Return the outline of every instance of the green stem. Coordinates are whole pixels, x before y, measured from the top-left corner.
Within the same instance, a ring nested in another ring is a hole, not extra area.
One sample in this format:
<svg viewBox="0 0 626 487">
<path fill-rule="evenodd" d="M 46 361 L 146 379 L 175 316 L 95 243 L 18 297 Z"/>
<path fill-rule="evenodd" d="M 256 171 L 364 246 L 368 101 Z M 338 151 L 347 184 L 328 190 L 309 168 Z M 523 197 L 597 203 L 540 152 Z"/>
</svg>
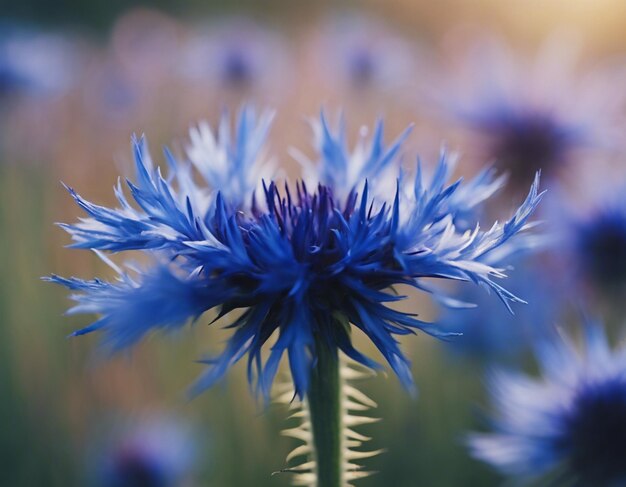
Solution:
<svg viewBox="0 0 626 487">
<path fill-rule="evenodd" d="M 311 373 L 311 381 L 307 397 L 310 414 L 316 465 L 317 487 L 343 487 L 343 462 L 341 384 L 339 357 L 336 349 L 331 349 L 324 343 L 317 341 L 316 348 L 318 360 Z"/>
</svg>

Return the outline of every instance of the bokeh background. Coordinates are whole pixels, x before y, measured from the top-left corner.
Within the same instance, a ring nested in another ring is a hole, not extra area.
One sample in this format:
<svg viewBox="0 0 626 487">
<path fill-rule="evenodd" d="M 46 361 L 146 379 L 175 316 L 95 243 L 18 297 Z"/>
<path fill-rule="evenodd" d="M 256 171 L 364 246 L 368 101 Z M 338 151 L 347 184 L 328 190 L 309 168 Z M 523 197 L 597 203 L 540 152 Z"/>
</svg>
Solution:
<svg viewBox="0 0 626 487">
<path fill-rule="evenodd" d="M 228 332 L 201 322 L 180 336 L 149 339 L 130 354 L 103 361 L 96 352 L 97 337 L 64 338 L 85 319 L 62 316 L 68 304 L 65 291 L 39 280 L 50 272 L 85 277 L 108 274 L 93 254 L 63 248 L 70 240 L 53 222 L 74 221 L 80 213 L 59 182 L 66 182 L 94 202 L 112 204 L 117 174 L 131 174 L 130 135 L 146 133 L 156 159 L 163 162 L 158 148 L 165 144 L 183 155 L 189 127 L 203 118 L 214 124 L 225 108 L 235 113 L 244 102 L 278 109 L 270 140 L 270 149 L 292 180 L 300 174 L 290 147 L 311 155 L 311 133 L 306 121 L 323 107 L 332 119 L 343 109 L 351 138 L 384 115 L 389 141 L 411 122 L 416 124 L 405 150 L 407 164 L 419 153 L 427 164 L 434 163 L 442 143 L 461 152 L 458 175 L 473 175 L 481 163 L 497 161 L 496 168 L 511 174 L 509 187 L 489 210 L 501 215 L 518 203 L 539 165 L 550 193 L 540 213 L 552 241 L 540 256 L 519 262 L 515 287 L 531 303 L 511 318 L 494 299 L 473 314 L 458 316 L 419 298 L 404 305 L 465 333 L 459 344 L 445 345 L 423 336 L 405 342 L 421 394 L 412 400 L 393 377 L 377 376 L 363 387 L 377 403 L 380 422 L 363 428 L 386 453 L 366 462 L 380 473 L 359 483 L 364 486 L 497 486 L 501 478 L 468 456 L 462 444 L 465 432 L 483 427 L 484 373 L 494 363 L 533 364 L 527 357 L 529 337 L 574 320 L 580 303 L 611 324 L 617 337 L 623 308 L 624 281 L 605 290 L 589 267 L 595 264 L 581 261 L 575 233 L 600 206 L 623 205 L 626 177 L 624 89 L 626 82 L 626 4 L 619 0 L 495 0 L 292 2 L 279 0 L 227 2 L 157 0 L 148 7 L 122 1 L 1 2 L 0 29 L 0 485 L 14 487 L 104 485 L 111 462 L 130 462 L 144 451 L 169 459 L 180 472 L 176 486 L 289 486 L 289 473 L 269 475 L 283 468 L 293 442 L 279 433 L 289 425 L 283 406 L 265 409 L 249 395 L 244 366 L 237 366 L 224 384 L 189 402 L 184 389 L 202 369 L 194 360 L 219 349 Z M 620 233 L 598 252 L 625 257 Z M 520 156 L 511 149 L 511 139 L 526 141 Z"/>
</svg>

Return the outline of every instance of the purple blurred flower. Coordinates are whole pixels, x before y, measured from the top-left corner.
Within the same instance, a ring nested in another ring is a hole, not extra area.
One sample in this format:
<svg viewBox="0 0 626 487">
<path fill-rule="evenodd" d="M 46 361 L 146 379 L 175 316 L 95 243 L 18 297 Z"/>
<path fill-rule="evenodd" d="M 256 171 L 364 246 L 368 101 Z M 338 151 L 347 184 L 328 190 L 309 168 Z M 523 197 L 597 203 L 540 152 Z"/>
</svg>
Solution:
<svg viewBox="0 0 626 487">
<path fill-rule="evenodd" d="M 554 233 L 553 244 L 554 259 L 561 267 L 560 273 L 564 285 L 577 293 L 589 293 L 596 298 L 606 299 L 619 308 L 620 299 L 626 296 L 626 200 L 623 187 L 603 181 L 597 186 L 587 184 L 586 199 L 579 195 L 561 198 L 559 202 L 554 202 L 550 197 L 546 215 L 552 221 L 550 227 Z"/>
<path fill-rule="evenodd" d="M 435 96 L 447 114 L 452 116 L 456 122 L 472 131 L 479 148 L 479 160 L 495 160 L 498 167 L 510 174 L 512 182 L 518 186 L 539 169 L 548 177 L 565 174 L 563 169 L 593 152 L 596 157 L 617 147 L 620 139 L 615 129 L 623 119 L 624 90 L 614 72 L 606 67 L 583 71 L 576 68 L 577 52 L 575 39 L 554 35 L 542 47 L 534 59 L 524 58 L 494 38 L 461 39 L 462 44 L 452 55 L 461 57 L 456 67 L 442 75 L 441 87 Z"/>
<path fill-rule="evenodd" d="M 418 50 L 407 40 L 379 20 L 354 15 L 338 17 L 330 20 L 320 28 L 314 41 L 315 53 L 316 71 L 323 76 L 332 90 L 346 91 L 377 90 L 387 92 L 407 87 L 415 79 Z"/>
<path fill-rule="evenodd" d="M 611 486 L 622 486 L 626 481 L 626 351 L 623 346 L 612 352 L 602 328 L 590 324 L 586 326 L 583 347 L 578 347 L 569 339 L 564 337 L 542 342 L 538 347 L 537 357 L 541 374 L 538 379 L 521 373 L 499 370 L 491 377 L 490 388 L 496 413 L 491 423 L 494 433 L 477 433 L 470 436 L 468 442 L 473 456 L 488 463 L 517 482 L 532 485 Z"/>
<path fill-rule="evenodd" d="M 197 445 L 189 425 L 168 417 L 154 417 L 150 418 L 141 418 L 126 425 L 122 428 L 119 424 L 113 427 L 113 432 L 107 433 L 108 438 L 94 455 L 92 469 L 90 473 L 91 483 L 94 487 L 182 487 L 192 475 L 195 467 Z"/>
<path fill-rule="evenodd" d="M 173 95 L 174 70 L 180 49 L 179 38 L 183 29 L 171 18 L 160 12 L 143 8 L 131 10 L 119 18 L 113 26 L 108 45 L 99 53 L 95 53 L 81 85 L 83 98 L 83 104 L 94 125 L 110 124 L 125 131 L 131 126 L 135 126 L 140 118 L 142 126 L 145 121 L 163 116 L 162 107 L 176 96 L 178 104 L 181 100 L 179 95 Z M 103 133 L 110 132 L 110 125 Z M 168 116 L 173 117 L 170 109 Z"/>
<path fill-rule="evenodd" d="M 71 39 L 55 33 L 48 33 L 27 28 L 3 23 L 0 28 L 0 97 L 17 95 L 38 97 L 57 96 L 66 92 L 74 85 L 80 65 L 80 49 Z"/>
<path fill-rule="evenodd" d="M 234 18 L 224 20 L 207 26 L 203 29 L 191 34 L 183 47 L 183 51 L 178 68 L 182 76 L 196 83 L 203 83 L 207 94 L 217 90 L 244 93 L 259 93 L 284 94 L 290 75 L 288 67 L 289 57 L 286 42 L 278 32 L 251 20 Z"/>
</svg>

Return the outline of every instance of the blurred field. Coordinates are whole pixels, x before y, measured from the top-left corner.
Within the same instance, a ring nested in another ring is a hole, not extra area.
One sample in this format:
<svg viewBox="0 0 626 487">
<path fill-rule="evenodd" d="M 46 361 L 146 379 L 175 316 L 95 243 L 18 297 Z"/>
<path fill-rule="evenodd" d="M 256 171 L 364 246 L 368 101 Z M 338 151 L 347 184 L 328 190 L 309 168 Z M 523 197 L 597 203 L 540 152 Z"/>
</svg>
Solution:
<svg viewBox="0 0 626 487">
<path fill-rule="evenodd" d="M 467 29 L 494 32 L 521 53 L 532 53 L 555 29 L 581 34 L 583 66 L 606 60 L 626 66 L 626 5 L 619 1 L 472 1 L 416 2 L 403 0 L 305 4 L 275 0 L 260 5 L 251 1 L 237 2 L 237 6 L 191 1 L 182 4 L 161 0 L 154 5 L 162 11 L 142 9 L 130 14 L 125 2 L 66 2 L 60 6 L 36 0 L 3 5 L 0 25 L 28 25 L 69 36 L 78 64 L 70 86 L 60 94 L 30 99 L 28 94 L 0 96 L 0 408 L 0 486 L 15 487 L 88 485 L 89 451 L 96 447 L 105 425 L 119 418 L 140 418 L 159 411 L 177 415 L 192 423 L 199 453 L 188 486 L 289 486 L 289 474 L 270 475 L 284 467 L 284 459 L 293 443 L 279 432 L 289 424 L 281 407 L 264 408 L 250 396 L 243 365 L 237 366 L 224 384 L 189 402 L 183 393 L 203 367 L 193 361 L 219 349 L 229 333 L 203 320 L 179 336 L 150 338 L 129 354 L 103 362 L 95 353 L 98 337 L 64 338 L 85 323 L 85 317 L 63 317 L 69 303 L 65 291 L 39 279 L 51 273 L 84 277 L 107 276 L 107 269 L 87 252 L 64 249 L 70 238 L 52 223 L 74 221 L 80 213 L 59 182 L 64 181 L 94 202 L 112 204 L 117 174 L 130 175 L 130 134 L 146 133 L 155 158 L 163 164 L 160 147 L 166 144 L 182 155 L 188 128 L 202 117 L 214 123 L 225 106 L 235 112 L 244 101 L 278 109 L 269 146 L 293 181 L 300 170 L 289 154 L 289 147 L 310 148 L 310 133 L 305 121 L 324 107 L 331 114 L 345 112 L 353 138 L 363 122 L 372 125 L 378 115 L 385 115 L 388 141 L 412 121 L 417 124 L 405 151 L 410 162 L 418 151 L 431 162 L 443 141 L 467 154 L 457 173 L 474 173 L 472 146 L 466 133 L 437 116 L 423 95 L 438 79 L 429 62 L 447 54 L 453 38 Z M 464 433 L 481 425 L 480 407 L 484 405 L 483 361 L 449 354 L 435 339 L 423 335 L 404 341 L 421 395 L 411 400 L 393 376 L 378 376 L 363 387 L 377 403 L 380 422 L 363 428 L 386 453 L 366 463 L 380 473 L 359 483 L 363 486 L 443 487 L 499 485 L 499 477 L 468 457 L 461 442 Z M 284 50 L 285 64 L 266 58 L 267 82 L 235 88 L 210 77 L 185 78 L 172 68 L 193 34 L 246 16 L 276 35 Z M 341 77 L 339 70 L 318 64 L 331 59 L 342 37 L 333 31 L 333 15 L 338 9 L 354 16 L 368 15 L 382 26 L 378 43 L 388 36 L 400 39 L 415 64 L 403 80 L 357 88 Z M 594 166 L 625 178 L 625 159 L 612 154 Z M 410 301 L 423 318 L 435 319 L 438 311 L 423 297 Z M 500 205 L 508 211 L 515 196 L 504 195 Z"/>
</svg>

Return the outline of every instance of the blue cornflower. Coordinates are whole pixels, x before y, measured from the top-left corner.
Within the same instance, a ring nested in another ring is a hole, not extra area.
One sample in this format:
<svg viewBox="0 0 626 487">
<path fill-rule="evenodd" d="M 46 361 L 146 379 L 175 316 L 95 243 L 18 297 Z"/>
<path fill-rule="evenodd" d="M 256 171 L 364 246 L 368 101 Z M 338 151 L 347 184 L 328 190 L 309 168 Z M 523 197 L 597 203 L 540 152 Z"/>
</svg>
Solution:
<svg viewBox="0 0 626 487">
<path fill-rule="evenodd" d="M 575 295 L 584 295 L 596 304 L 606 305 L 620 312 L 620 299 L 626 294 L 626 200 L 621 187 L 614 185 L 607 190 L 606 180 L 594 182 L 591 178 L 591 183 L 587 185 L 584 199 L 577 191 L 575 200 L 557 187 L 547 202 L 545 214 L 551 229 L 550 259 L 547 263 L 553 268 L 549 272 L 565 292 Z"/>
<path fill-rule="evenodd" d="M 332 90 L 343 90 L 354 93 L 372 91 L 393 92 L 406 87 L 416 79 L 416 59 L 422 56 L 416 47 L 379 20 L 358 15 L 356 16 L 341 16 L 328 19 L 318 30 L 317 35 L 312 44 L 317 70 L 323 76 Z"/>
<path fill-rule="evenodd" d="M 241 18 L 220 19 L 219 24 L 211 25 L 192 34 L 188 41 L 184 44 L 179 69 L 181 75 L 189 81 L 201 82 L 204 89 L 209 88 L 223 93 L 227 91 L 237 93 L 263 92 L 267 94 L 284 95 L 285 88 L 289 83 L 289 53 L 285 47 L 287 43 L 274 31 L 251 19 Z"/>
<path fill-rule="evenodd" d="M 560 166 L 566 163 L 573 150 L 585 144 L 584 135 L 581 128 L 560 121 L 550 114 L 533 109 L 529 110 L 503 103 L 495 107 L 485 107 L 485 113 L 476 114 L 475 118 L 467 120 L 474 128 L 488 135 L 488 148 L 490 156 L 495 160 L 499 168 L 508 172 L 513 182 L 523 185 L 523 180 L 541 169 L 550 175 Z"/>
<path fill-rule="evenodd" d="M 150 9 L 130 9 L 118 18 L 112 27 L 107 47 L 98 54 L 97 62 L 91 62 L 85 72 L 85 77 L 80 83 L 83 108 L 87 111 L 90 124 L 98 127 L 113 124 L 115 130 L 125 130 L 124 127 L 134 126 L 140 123 L 138 119 L 155 118 L 159 116 L 150 110 L 162 102 L 175 81 L 173 76 L 180 54 L 180 26 L 174 19 L 159 11 Z M 96 130 L 100 143 L 104 134 L 113 132 L 110 128 Z"/>
<path fill-rule="evenodd" d="M 454 66 L 454 72 L 445 74 L 444 86 L 449 86 L 437 96 L 439 102 L 456 121 L 471 131 L 470 143 L 479 155 L 479 160 L 494 160 L 498 167 L 510 174 L 512 183 L 524 189 L 525 181 L 540 169 L 548 178 L 565 174 L 564 170 L 581 161 L 587 162 L 591 152 L 596 160 L 619 144 L 620 136 L 614 132 L 621 119 L 622 94 L 610 88 L 616 84 L 616 77 L 607 69 L 595 69 L 585 73 L 575 69 L 577 40 L 555 36 L 548 39 L 533 58 L 524 58 L 500 41 L 480 34 L 474 39 L 461 38 L 462 45 L 452 53 L 460 53 L 463 58 Z"/>
<path fill-rule="evenodd" d="M 601 207 L 586 217 L 575 222 L 571 230 L 575 260 L 578 265 L 578 269 L 587 282 L 600 291 L 615 292 L 624 292 L 626 288 L 626 198 L 620 196 L 618 200 Z"/>
<path fill-rule="evenodd" d="M 78 61 L 78 50 L 74 48 L 70 40 L 56 34 L 44 33 L 2 22 L 0 26 L 1 31 L 0 38 L 0 97 L 8 97 L 17 95 L 40 96 L 58 95 L 67 91 L 71 86 L 75 77 Z"/>
<path fill-rule="evenodd" d="M 113 434 L 107 433 L 111 437 L 95 452 L 89 475 L 91 480 L 88 484 L 97 487 L 177 487 L 185 484 L 190 477 L 196 455 L 196 445 L 189 426 L 167 417 L 155 417 L 147 419 L 143 418 L 138 421 L 125 425 Z"/>
<path fill-rule="evenodd" d="M 611 351 L 602 327 L 589 324 L 585 330 L 584 348 L 580 349 L 568 338 L 545 341 L 538 347 L 538 358 L 542 374 L 542 378 L 532 378 L 519 373 L 497 371 L 491 379 L 491 391 L 498 415 L 493 422 L 494 433 L 474 434 L 469 438 L 469 445 L 474 456 L 490 464 L 505 474 L 527 481 L 552 478 L 552 485 L 617 486 L 626 483 L 626 466 L 623 461 L 626 455 L 626 348 Z"/>
<path fill-rule="evenodd" d="M 101 62 L 86 74 L 86 81 L 83 88 L 82 98 L 87 114 L 95 119 L 100 123 L 111 122 L 117 123 L 121 120 L 129 120 L 140 105 L 141 101 L 140 93 L 144 93 L 148 90 L 143 89 L 138 82 L 122 70 L 119 63 L 109 60 Z"/>
<path fill-rule="evenodd" d="M 402 137 L 389 147 L 382 147 L 382 123 L 372 145 L 367 170 L 355 181 L 330 177 L 347 163 L 342 150 L 322 150 L 318 180 L 280 186 L 272 180 L 261 183 L 246 178 L 255 171 L 268 116 L 256 120 L 250 109 L 240 113 L 236 141 L 222 135 L 228 123 L 223 120 L 217 139 L 225 143 L 199 145 L 197 133 L 189 150 L 193 163 L 176 161 L 168 152 L 169 172 L 167 179 L 151 162 L 144 139 L 133 142 L 137 173 L 136 182 L 127 182 L 136 206 L 130 204 L 119 183 L 115 190 L 120 207 L 113 209 L 92 204 L 70 189 L 71 195 L 88 216 L 75 225 L 61 225 L 72 235 L 74 248 L 94 249 L 118 272 L 117 282 L 51 276 L 50 280 L 69 287 L 77 304 L 70 313 L 96 313 L 100 318 L 74 336 L 101 330 L 106 345 L 115 351 L 133 345 L 151 331 L 177 329 L 215 307 L 219 318 L 239 309 L 229 327 L 234 331 L 221 355 L 206 362 L 209 368 L 193 388 L 199 392 L 222 378 L 229 368 L 247 354 L 249 379 L 267 396 L 282 357 L 287 353 L 296 393 L 302 397 L 306 392 L 319 347 L 330 347 L 373 369 L 381 366 L 354 348 L 351 338 L 352 326 L 365 332 L 407 388 L 413 387 L 409 361 L 401 350 L 395 336 L 422 331 L 438 337 L 450 336 L 436 326 L 385 305 L 405 298 L 392 289 L 401 283 L 438 295 L 426 282 L 428 278 L 468 281 L 489 287 L 504 303 L 521 301 L 496 281 L 504 276 L 500 262 L 529 242 L 512 238 L 529 228 L 528 219 L 540 200 L 537 176 L 525 201 L 508 221 L 483 231 L 477 226 L 461 233 L 454 225 L 455 217 L 483 200 L 482 192 L 492 193 L 493 178 L 481 178 L 472 183 L 475 193 L 462 193 L 462 180 L 447 184 L 450 169 L 446 155 L 442 155 L 431 179 L 424 178 L 420 163 L 414 177 L 399 180 L 395 192 L 385 198 L 370 197 L 368 178 L 394 163 Z M 140 250 L 152 259 L 144 268 L 117 266 L 101 253 Z M 333 147 L 340 136 L 324 131 L 321 148 Z M 264 362 L 261 349 L 271 342 L 269 355 Z"/>
</svg>

